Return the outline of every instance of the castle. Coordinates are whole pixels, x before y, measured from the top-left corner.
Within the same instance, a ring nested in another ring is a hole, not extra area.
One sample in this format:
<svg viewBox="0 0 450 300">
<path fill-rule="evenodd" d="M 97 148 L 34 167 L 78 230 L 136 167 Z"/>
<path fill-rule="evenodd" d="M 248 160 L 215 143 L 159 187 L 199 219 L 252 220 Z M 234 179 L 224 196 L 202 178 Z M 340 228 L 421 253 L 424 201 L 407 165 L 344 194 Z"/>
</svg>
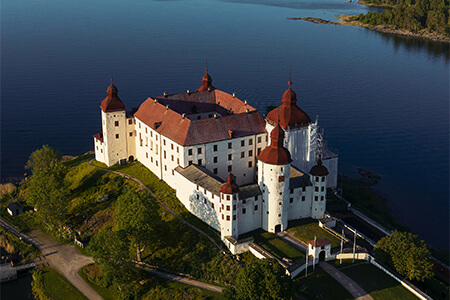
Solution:
<svg viewBox="0 0 450 300">
<path fill-rule="evenodd" d="M 107 90 L 107 96 L 101 103 L 102 132 L 94 135 L 95 159 L 109 166 L 119 163 L 137 160 L 176 190 L 177 197 L 189 211 L 221 233 L 222 239 L 234 254 L 245 250 L 245 246 L 239 247 L 239 236 L 259 228 L 276 233 L 287 229 L 289 220 L 309 217 L 319 219 L 323 217 L 326 209 L 326 187 L 336 187 L 338 156 L 322 146 L 317 121 L 313 122 L 305 112 L 297 106 L 296 93 L 291 89 L 292 81 L 282 97 L 282 104 L 264 117 L 252 106 L 231 94 L 218 90 L 213 85 L 207 69 L 201 86 L 195 91 L 177 94 L 165 94 L 155 97 L 150 97 L 131 113 L 127 112 L 124 104 L 118 96 L 118 89 L 111 83 Z"/>
</svg>

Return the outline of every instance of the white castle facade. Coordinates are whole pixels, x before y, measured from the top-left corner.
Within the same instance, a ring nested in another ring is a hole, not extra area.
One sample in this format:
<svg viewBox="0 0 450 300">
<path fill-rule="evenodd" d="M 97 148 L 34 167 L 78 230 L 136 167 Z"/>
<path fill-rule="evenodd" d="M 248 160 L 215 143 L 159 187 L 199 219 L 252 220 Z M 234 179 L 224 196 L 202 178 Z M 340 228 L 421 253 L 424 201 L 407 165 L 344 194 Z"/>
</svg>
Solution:
<svg viewBox="0 0 450 300">
<path fill-rule="evenodd" d="M 241 251 L 236 247 L 239 236 L 259 228 L 274 233 L 287 229 L 289 220 L 311 217 L 317 219 L 323 218 L 326 207 L 326 187 L 336 187 L 338 156 L 327 150 L 322 150 L 321 141 L 318 134 L 318 121 L 312 122 L 308 115 L 297 106 L 296 94 L 291 88 L 291 81 L 282 98 L 282 104 L 264 117 L 245 101 L 213 87 L 210 75 L 206 72 L 202 80 L 202 86 L 194 92 L 157 96 L 146 99 L 133 114 L 127 114 L 125 106 L 118 96 L 118 89 L 111 83 L 107 90 L 107 97 L 101 102 L 102 132 L 94 136 L 95 158 L 109 166 L 127 161 L 137 160 L 176 190 L 177 197 L 189 211 L 221 233 L 222 239 L 234 254 Z"/>
</svg>

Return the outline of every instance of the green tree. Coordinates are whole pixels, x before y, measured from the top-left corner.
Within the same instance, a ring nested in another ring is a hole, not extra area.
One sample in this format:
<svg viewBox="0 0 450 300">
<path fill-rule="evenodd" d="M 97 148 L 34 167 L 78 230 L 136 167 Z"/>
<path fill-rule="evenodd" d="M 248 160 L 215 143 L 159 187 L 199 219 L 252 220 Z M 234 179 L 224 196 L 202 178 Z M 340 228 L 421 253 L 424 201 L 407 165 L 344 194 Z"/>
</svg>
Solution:
<svg viewBox="0 0 450 300">
<path fill-rule="evenodd" d="M 59 163 L 61 159 L 59 152 L 47 145 L 43 145 L 43 147 L 34 151 L 30 156 L 28 161 L 25 166 L 26 169 L 30 169 L 33 171 L 37 169 L 45 170 L 48 168 L 52 168 L 54 165 Z"/>
<path fill-rule="evenodd" d="M 285 273 L 285 269 L 278 264 L 275 260 L 262 259 L 248 264 L 245 268 L 242 268 L 239 272 L 234 286 L 227 288 L 224 292 L 225 297 L 229 299 L 288 299 L 292 298 L 293 292 L 291 280 Z"/>
<path fill-rule="evenodd" d="M 157 229 L 156 227 L 160 221 L 160 217 L 157 204 L 151 198 L 147 192 L 130 190 L 119 197 L 116 204 L 115 213 L 115 230 L 120 231 L 122 230 L 127 233 L 133 244 L 136 246 L 137 260 L 141 262 L 141 254 L 151 242 L 155 242 L 155 238 Z"/>
<path fill-rule="evenodd" d="M 431 255 L 424 242 L 417 235 L 407 232 L 394 231 L 392 235 L 384 237 L 378 241 L 375 251 L 376 257 L 386 262 L 394 267 L 398 272 L 409 280 L 413 280 L 422 281 L 433 276 L 433 264 L 431 260 Z"/>
<path fill-rule="evenodd" d="M 32 169 L 32 176 L 29 182 L 27 183 L 24 197 L 27 203 L 34 206 L 37 210 L 42 221 L 50 225 L 63 226 L 67 220 L 68 206 L 68 191 L 64 179 L 67 170 L 60 160 L 58 152 L 45 145 L 42 149 L 38 149 L 32 153 L 26 167 Z"/>
</svg>

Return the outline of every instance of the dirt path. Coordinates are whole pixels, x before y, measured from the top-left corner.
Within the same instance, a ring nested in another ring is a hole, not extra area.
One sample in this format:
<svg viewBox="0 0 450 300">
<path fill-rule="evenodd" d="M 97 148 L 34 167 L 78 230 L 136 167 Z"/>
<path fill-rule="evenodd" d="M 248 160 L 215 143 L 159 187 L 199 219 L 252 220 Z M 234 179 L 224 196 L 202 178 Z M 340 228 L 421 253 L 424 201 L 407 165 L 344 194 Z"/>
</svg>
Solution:
<svg viewBox="0 0 450 300">
<path fill-rule="evenodd" d="M 343 273 L 336 269 L 336 268 L 325 262 L 323 262 L 319 264 L 321 268 L 330 275 L 336 280 L 346 289 L 350 292 L 355 299 L 360 300 L 372 300 L 374 299 L 355 282 Z"/>
<path fill-rule="evenodd" d="M 34 245 L 41 251 L 42 255 L 35 261 L 37 265 L 43 265 L 50 266 L 55 269 L 61 274 L 84 295 L 89 299 L 94 300 L 101 300 L 102 298 L 79 276 L 78 271 L 84 266 L 94 262 L 92 258 L 81 254 L 74 245 L 62 244 L 52 237 L 38 230 L 33 230 L 27 235 L 23 234 L 19 232 L 3 220 L 0 220 L 0 225 L 18 237 Z"/>
</svg>

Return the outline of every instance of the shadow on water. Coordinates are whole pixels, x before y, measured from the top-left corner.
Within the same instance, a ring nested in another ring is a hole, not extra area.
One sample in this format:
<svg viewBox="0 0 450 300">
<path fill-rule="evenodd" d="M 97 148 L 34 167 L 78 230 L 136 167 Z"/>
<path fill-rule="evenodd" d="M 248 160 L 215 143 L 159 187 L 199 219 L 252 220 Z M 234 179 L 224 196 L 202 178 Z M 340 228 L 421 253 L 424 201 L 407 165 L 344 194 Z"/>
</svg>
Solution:
<svg viewBox="0 0 450 300">
<path fill-rule="evenodd" d="M 395 51 L 404 50 L 412 53 L 419 54 L 425 52 L 434 59 L 441 59 L 443 56 L 447 63 L 450 59 L 450 44 L 448 43 L 429 40 L 421 39 L 399 36 L 383 33 L 372 31 L 373 34 L 380 34 L 384 42 L 389 45 L 393 45 Z"/>
</svg>

